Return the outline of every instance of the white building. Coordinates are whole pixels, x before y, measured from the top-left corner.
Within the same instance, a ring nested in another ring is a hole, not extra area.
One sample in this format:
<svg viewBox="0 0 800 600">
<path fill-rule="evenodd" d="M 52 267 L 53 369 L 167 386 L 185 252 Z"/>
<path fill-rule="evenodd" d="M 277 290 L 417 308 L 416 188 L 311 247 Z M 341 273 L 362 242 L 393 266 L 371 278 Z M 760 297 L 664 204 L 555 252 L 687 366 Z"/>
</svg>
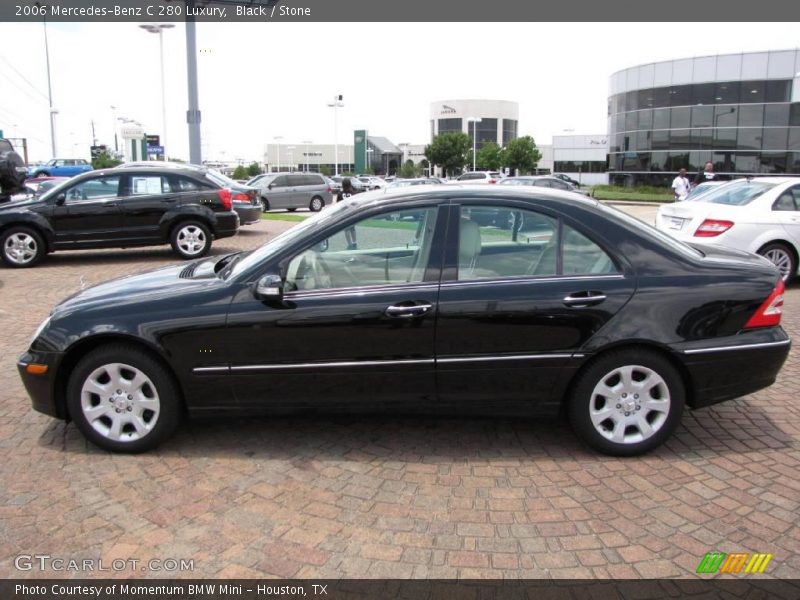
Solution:
<svg viewBox="0 0 800 600">
<path fill-rule="evenodd" d="M 553 136 L 552 145 L 552 173 L 564 173 L 586 185 L 607 184 L 608 180 L 607 167 L 608 137 L 605 133 L 596 135 L 573 135 Z M 540 162 L 540 167 L 545 166 Z"/>
<path fill-rule="evenodd" d="M 268 172 L 291 171 L 299 171 L 322 172 L 325 168 L 329 174 L 341 173 L 354 171 L 354 146 L 350 144 L 338 144 L 338 148 L 332 144 L 305 144 L 301 142 L 273 142 L 266 145 L 262 159 L 264 169 Z M 338 160 L 335 156 L 335 150 L 338 150 Z"/>
<path fill-rule="evenodd" d="M 499 100 L 460 99 L 431 102 L 430 109 L 431 140 L 439 134 L 454 131 L 460 131 L 470 136 L 479 151 L 485 143 L 493 142 L 502 148 L 518 136 L 519 107 L 517 102 Z"/>
</svg>

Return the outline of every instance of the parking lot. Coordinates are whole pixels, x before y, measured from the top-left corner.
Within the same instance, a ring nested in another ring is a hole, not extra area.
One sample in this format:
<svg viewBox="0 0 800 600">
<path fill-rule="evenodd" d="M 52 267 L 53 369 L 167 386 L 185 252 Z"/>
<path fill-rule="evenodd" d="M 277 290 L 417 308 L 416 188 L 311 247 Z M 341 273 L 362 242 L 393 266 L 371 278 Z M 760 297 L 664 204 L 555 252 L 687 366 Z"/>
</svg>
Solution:
<svg viewBox="0 0 800 600">
<path fill-rule="evenodd" d="M 775 385 L 761 392 L 693 413 L 687 411 L 675 436 L 657 451 L 640 458 L 620 459 L 598 455 L 581 446 L 567 424 L 556 421 L 388 416 L 259 418 L 188 422 L 156 452 L 137 456 L 111 455 L 88 444 L 75 427 L 34 412 L 16 371 L 16 357 L 24 350 L 35 327 L 58 301 L 89 284 L 175 262 L 167 248 L 56 253 L 32 270 L 0 269 L 0 381 L 0 577 L 127 576 L 169 577 L 612 578 L 693 577 L 702 557 L 709 551 L 767 553 L 774 555 L 763 577 L 800 578 L 800 359 L 795 345 Z M 168 572 L 125 568 L 113 573 L 20 570 L 14 565 L 19 555 L 48 555 L 65 559 L 160 561 L 190 559 L 193 568 Z M 213 245 L 213 254 L 253 248 L 294 223 L 263 221 Z M 787 289 L 783 325 L 793 337 L 800 329 L 800 283 Z M 628 207 L 636 216 L 652 222 L 653 207 Z"/>
</svg>

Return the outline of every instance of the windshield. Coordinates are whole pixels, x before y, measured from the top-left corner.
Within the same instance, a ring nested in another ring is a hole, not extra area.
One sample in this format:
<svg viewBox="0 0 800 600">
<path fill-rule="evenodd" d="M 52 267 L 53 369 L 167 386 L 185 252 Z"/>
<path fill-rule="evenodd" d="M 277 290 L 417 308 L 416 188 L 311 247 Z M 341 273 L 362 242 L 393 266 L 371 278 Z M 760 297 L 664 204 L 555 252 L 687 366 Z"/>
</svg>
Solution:
<svg viewBox="0 0 800 600">
<path fill-rule="evenodd" d="M 755 181 L 742 180 L 712 188 L 708 193 L 703 193 L 691 200 L 698 202 L 728 205 L 741 206 L 745 205 L 774 187 L 777 184 L 760 181 Z"/>
<path fill-rule="evenodd" d="M 343 213 L 354 209 L 359 202 L 351 200 L 338 203 L 306 219 L 302 222 L 279 235 L 253 251 L 236 262 L 230 272 L 225 275 L 226 280 L 232 275 L 236 276 L 258 266 L 276 253 L 314 228 L 323 226 Z"/>
<path fill-rule="evenodd" d="M 499 184 L 506 185 L 520 186 L 529 185 L 533 185 L 534 181 L 532 180 L 519 179 L 513 178 L 504 179 L 499 182 Z"/>
</svg>

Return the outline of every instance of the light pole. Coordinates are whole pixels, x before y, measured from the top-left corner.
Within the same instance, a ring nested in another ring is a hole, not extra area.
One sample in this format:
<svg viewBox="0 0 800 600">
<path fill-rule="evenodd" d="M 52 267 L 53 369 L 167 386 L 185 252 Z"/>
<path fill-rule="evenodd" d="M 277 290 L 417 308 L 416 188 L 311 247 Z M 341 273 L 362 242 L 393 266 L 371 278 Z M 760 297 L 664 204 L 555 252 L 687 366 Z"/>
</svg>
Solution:
<svg viewBox="0 0 800 600">
<path fill-rule="evenodd" d="M 294 145 L 290 145 L 286 147 L 288 152 L 289 158 L 289 173 L 293 172 L 293 151 L 296 147 Z"/>
<path fill-rule="evenodd" d="M 314 143 L 310 140 L 305 140 L 302 142 L 305 146 L 305 172 L 309 171 L 308 163 L 309 165 L 308 156 L 308 145 Z"/>
<path fill-rule="evenodd" d="M 58 110 L 54 108 L 53 103 L 50 69 L 50 65 L 49 48 L 47 32 L 46 17 L 43 21 L 46 60 L 46 64 L 48 87 L 48 95 L 50 119 L 51 139 L 51 149 L 53 158 L 57 157 L 57 150 L 55 124 L 55 117 L 58 113 Z"/>
<path fill-rule="evenodd" d="M 112 125 L 114 141 L 114 145 L 115 153 L 119 153 L 118 146 L 117 127 L 116 106 L 112 105 L 110 107 L 112 111 Z"/>
<path fill-rule="evenodd" d="M 470 117 L 466 120 L 473 123 L 472 131 L 473 145 L 473 171 L 476 171 L 476 141 L 477 135 L 476 128 L 476 124 L 481 122 L 483 120 L 478 117 Z"/>
<path fill-rule="evenodd" d="M 368 172 L 369 171 L 371 167 L 371 160 L 372 156 L 371 156 L 375 149 L 371 148 L 367 148 L 365 151 L 365 168 Z"/>
<path fill-rule="evenodd" d="M 327 103 L 327 106 L 334 108 L 334 138 L 335 170 L 335 174 L 337 177 L 339 173 L 338 170 L 338 126 L 337 109 L 344 106 L 343 97 L 340 93 L 339 95 L 335 95 L 332 102 Z"/>
<path fill-rule="evenodd" d="M 138 26 L 150 33 L 158 34 L 159 38 L 160 64 L 161 92 L 162 116 L 162 129 L 160 142 L 163 149 L 163 160 L 167 159 L 166 142 L 167 137 L 166 114 L 165 87 L 164 66 L 163 37 L 163 30 L 173 28 L 174 24 L 143 24 Z"/>
<path fill-rule="evenodd" d="M 282 137 L 284 136 L 274 136 L 273 138 L 276 142 L 276 154 L 277 172 L 280 172 L 280 145 L 279 141 L 284 138 Z"/>
</svg>

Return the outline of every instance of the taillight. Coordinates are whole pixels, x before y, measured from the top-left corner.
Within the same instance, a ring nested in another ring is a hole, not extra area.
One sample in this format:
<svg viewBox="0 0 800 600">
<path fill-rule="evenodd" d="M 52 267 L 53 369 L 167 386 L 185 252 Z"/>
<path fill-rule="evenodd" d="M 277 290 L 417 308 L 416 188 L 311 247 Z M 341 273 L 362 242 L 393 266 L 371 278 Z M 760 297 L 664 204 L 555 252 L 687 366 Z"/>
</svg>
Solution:
<svg viewBox="0 0 800 600">
<path fill-rule="evenodd" d="M 494 184 L 498 182 L 494 179 L 489 179 L 488 182 L 490 184 Z"/>
<path fill-rule="evenodd" d="M 745 329 L 776 326 L 780 324 L 784 297 L 785 285 L 783 280 L 779 280 L 771 294 L 762 304 L 745 325 Z"/>
<path fill-rule="evenodd" d="M 327 192 L 330 193 L 332 193 L 332 189 L 329 185 L 327 188 Z"/>
<path fill-rule="evenodd" d="M 694 234 L 695 237 L 714 237 L 720 235 L 735 225 L 734 222 L 723 220 L 705 219 L 698 228 Z"/>
<path fill-rule="evenodd" d="M 223 189 L 218 190 L 218 194 L 225 210 L 232 210 L 232 194 L 230 189 L 226 188 L 221 188 Z"/>
<path fill-rule="evenodd" d="M 249 203 L 251 200 L 251 196 L 247 193 L 243 193 L 240 192 L 233 194 L 232 199 L 235 202 L 245 202 Z"/>
</svg>

